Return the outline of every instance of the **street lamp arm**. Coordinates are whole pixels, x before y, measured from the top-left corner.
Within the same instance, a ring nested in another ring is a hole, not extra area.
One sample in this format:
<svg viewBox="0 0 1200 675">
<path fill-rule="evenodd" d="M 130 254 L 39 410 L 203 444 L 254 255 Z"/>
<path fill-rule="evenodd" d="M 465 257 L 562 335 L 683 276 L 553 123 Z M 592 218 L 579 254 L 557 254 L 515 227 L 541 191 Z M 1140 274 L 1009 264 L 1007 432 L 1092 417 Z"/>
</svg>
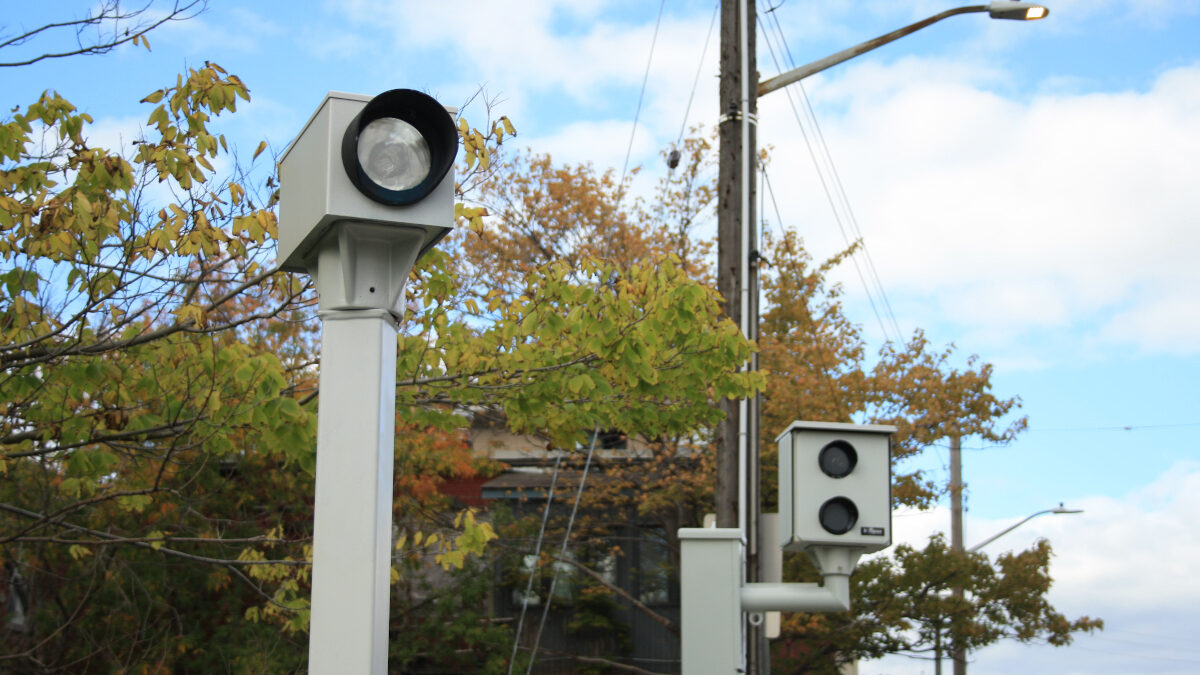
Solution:
<svg viewBox="0 0 1200 675">
<path fill-rule="evenodd" d="M 758 88 L 758 96 L 762 96 L 867 52 L 871 51 L 949 17 L 962 14 L 986 12 L 990 10 L 990 5 L 977 5 L 951 9 L 849 48 L 824 58 L 786 72 L 759 83 Z"/>
<path fill-rule="evenodd" d="M 1016 529 L 1027 522 L 1038 516 L 1051 513 L 1060 514 L 1068 514 L 1081 513 L 1081 510 L 1073 509 L 1067 509 L 1060 505 L 1059 507 L 1039 511 L 1034 513 L 1013 525 L 1005 529 L 983 541 L 967 549 L 967 552 L 974 553 L 1008 533 Z"/>
<path fill-rule="evenodd" d="M 1008 533 L 1016 529 L 1027 522 L 1038 516 L 1053 512 L 1052 508 L 1034 513 L 1013 525 L 1003 530 L 983 541 L 969 548 L 967 552 L 976 552 L 988 544 Z"/>
</svg>

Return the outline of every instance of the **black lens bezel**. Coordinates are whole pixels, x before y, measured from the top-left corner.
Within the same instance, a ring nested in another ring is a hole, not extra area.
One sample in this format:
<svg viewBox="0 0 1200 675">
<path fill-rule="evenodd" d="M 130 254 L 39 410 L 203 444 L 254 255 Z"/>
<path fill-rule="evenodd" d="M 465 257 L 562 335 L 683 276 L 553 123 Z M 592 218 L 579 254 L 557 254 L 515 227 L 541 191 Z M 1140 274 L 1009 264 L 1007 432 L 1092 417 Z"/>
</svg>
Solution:
<svg viewBox="0 0 1200 675">
<path fill-rule="evenodd" d="M 409 89 L 394 89 L 380 94 L 367 103 L 346 128 L 343 137 L 341 149 L 343 167 L 350 180 L 361 193 L 374 201 L 391 206 L 409 205 L 421 200 L 438 186 L 452 167 L 458 150 L 458 133 L 451 116 L 443 106 L 427 94 Z M 430 170 L 420 184 L 406 190 L 394 190 L 381 186 L 370 178 L 358 160 L 358 141 L 362 130 L 374 120 L 389 117 L 399 119 L 413 126 L 425 140 L 430 150 Z"/>
<path fill-rule="evenodd" d="M 821 526 L 826 532 L 835 535 L 842 535 L 851 531 L 857 523 L 859 518 L 859 512 L 856 505 L 849 498 L 842 496 L 838 496 L 830 499 L 823 503 L 818 512 L 818 519 Z M 826 524 L 825 514 L 827 510 L 835 505 L 841 506 L 847 510 L 850 515 L 850 521 L 845 529 L 839 531 Z"/>
<path fill-rule="evenodd" d="M 826 444 L 818 454 L 818 465 L 821 471 L 827 476 L 837 479 L 843 478 L 853 472 L 857 465 L 858 458 L 857 453 L 853 445 L 843 440 L 838 439 Z M 827 459 L 834 451 L 840 451 L 846 454 L 849 460 L 849 467 L 843 472 L 837 472 L 830 469 L 826 466 Z"/>
</svg>

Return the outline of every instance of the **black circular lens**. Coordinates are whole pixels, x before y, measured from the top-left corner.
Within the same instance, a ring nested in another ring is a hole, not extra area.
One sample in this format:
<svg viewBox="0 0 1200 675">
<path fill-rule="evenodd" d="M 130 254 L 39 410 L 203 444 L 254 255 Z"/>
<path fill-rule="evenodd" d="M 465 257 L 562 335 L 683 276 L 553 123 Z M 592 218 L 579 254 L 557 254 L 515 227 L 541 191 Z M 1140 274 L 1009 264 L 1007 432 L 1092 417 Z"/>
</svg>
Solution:
<svg viewBox="0 0 1200 675">
<path fill-rule="evenodd" d="M 431 166 L 431 156 L 428 144 L 417 129 L 403 120 L 387 117 L 374 120 L 365 126 L 360 133 L 358 143 L 358 160 L 366 177 L 382 188 L 395 191 L 412 189 L 420 184 L 428 174 Z"/>
<path fill-rule="evenodd" d="M 852 529 L 858 520 L 858 511 L 854 503 L 845 497 L 834 497 L 823 504 L 819 511 L 819 520 L 822 527 L 831 534 L 839 535 L 844 534 Z"/>
<path fill-rule="evenodd" d="M 850 474 L 855 468 L 857 461 L 857 455 L 853 447 L 847 442 L 840 440 L 835 440 L 823 447 L 818 456 L 818 461 L 821 471 L 831 478 L 841 478 Z"/>
<path fill-rule="evenodd" d="M 342 139 L 341 155 L 346 174 L 360 192 L 374 201 L 391 206 L 401 206 L 414 203 L 424 198 L 438 186 L 451 168 L 458 149 L 458 131 L 449 113 L 432 97 L 413 90 L 397 89 L 383 93 L 368 102 L 348 125 Z"/>
</svg>

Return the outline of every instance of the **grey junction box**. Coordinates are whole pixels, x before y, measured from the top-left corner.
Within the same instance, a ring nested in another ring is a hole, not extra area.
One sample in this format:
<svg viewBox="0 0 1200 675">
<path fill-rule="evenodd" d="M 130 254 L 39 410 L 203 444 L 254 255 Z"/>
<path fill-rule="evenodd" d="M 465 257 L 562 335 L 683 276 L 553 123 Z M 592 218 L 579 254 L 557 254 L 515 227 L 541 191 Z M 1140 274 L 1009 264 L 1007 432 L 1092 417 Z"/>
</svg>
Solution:
<svg viewBox="0 0 1200 675">
<path fill-rule="evenodd" d="M 779 450 L 779 483 L 780 539 L 784 550 L 805 551 L 813 547 L 829 546 L 855 548 L 864 553 L 880 550 L 891 545 L 891 509 L 890 435 L 896 431 L 895 426 L 795 421 L 777 439 Z"/>
</svg>

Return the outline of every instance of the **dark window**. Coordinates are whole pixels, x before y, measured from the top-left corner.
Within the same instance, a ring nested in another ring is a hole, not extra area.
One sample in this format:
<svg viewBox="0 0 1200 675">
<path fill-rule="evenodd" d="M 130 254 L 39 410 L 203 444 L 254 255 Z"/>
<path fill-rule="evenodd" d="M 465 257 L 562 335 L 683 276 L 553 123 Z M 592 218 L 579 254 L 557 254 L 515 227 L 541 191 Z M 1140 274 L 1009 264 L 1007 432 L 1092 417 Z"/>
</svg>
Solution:
<svg viewBox="0 0 1200 675">
<path fill-rule="evenodd" d="M 638 553 L 636 563 L 637 600 L 647 605 L 665 605 L 671 603 L 672 573 L 670 550 L 665 534 L 660 528 L 649 528 L 642 531 L 642 537 L 638 542 Z"/>
<path fill-rule="evenodd" d="M 600 449 L 607 450 L 623 450 L 627 449 L 627 435 L 617 430 L 609 430 L 598 433 L 597 445 Z"/>
</svg>

